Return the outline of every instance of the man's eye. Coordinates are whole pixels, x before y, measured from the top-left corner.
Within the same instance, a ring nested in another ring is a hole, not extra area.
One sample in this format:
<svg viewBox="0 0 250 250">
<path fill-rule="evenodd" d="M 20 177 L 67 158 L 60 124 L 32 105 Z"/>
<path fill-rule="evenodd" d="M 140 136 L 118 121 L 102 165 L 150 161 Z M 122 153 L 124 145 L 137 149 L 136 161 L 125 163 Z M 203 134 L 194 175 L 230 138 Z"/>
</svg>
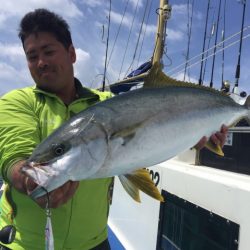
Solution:
<svg viewBox="0 0 250 250">
<path fill-rule="evenodd" d="M 45 54 L 48 55 L 53 55 L 54 53 L 54 51 L 52 50 L 48 51 L 46 51 Z"/>
<path fill-rule="evenodd" d="M 34 61 L 38 58 L 37 57 L 36 55 L 29 55 L 28 57 L 27 55 L 27 60 L 30 61 Z"/>
</svg>

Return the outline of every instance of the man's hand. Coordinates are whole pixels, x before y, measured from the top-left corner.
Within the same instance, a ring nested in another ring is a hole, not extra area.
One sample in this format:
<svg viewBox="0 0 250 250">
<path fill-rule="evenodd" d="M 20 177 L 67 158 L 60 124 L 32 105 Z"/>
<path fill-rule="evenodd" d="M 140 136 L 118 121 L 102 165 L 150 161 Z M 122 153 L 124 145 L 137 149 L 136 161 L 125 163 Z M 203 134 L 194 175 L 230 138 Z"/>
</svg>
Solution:
<svg viewBox="0 0 250 250">
<path fill-rule="evenodd" d="M 79 185 L 79 181 L 68 181 L 60 187 L 50 192 L 49 193 L 49 207 L 52 208 L 56 208 L 64 204 L 73 197 Z M 26 186 L 27 194 L 30 195 L 37 185 L 37 184 L 33 182 L 30 178 L 26 177 Z M 47 205 L 47 195 L 44 195 L 34 200 L 40 207 L 45 208 Z"/>
<path fill-rule="evenodd" d="M 49 193 L 49 203 L 50 208 L 56 208 L 64 204 L 73 197 L 79 185 L 79 182 L 68 181 L 65 184 Z M 11 170 L 11 174 L 10 178 L 13 186 L 20 192 L 25 194 L 30 195 L 33 190 L 37 187 L 37 184 L 34 182 L 27 176 L 20 172 L 21 168 L 25 162 L 26 161 L 20 161 L 13 166 Z M 45 195 L 41 197 L 40 197 L 35 200 L 34 200 L 40 207 L 45 208 L 47 204 L 47 196 Z"/>
<path fill-rule="evenodd" d="M 220 128 L 222 129 L 218 132 L 217 132 L 210 137 L 211 140 L 214 144 L 219 145 L 222 147 L 224 146 L 226 139 L 228 131 L 228 127 L 224 125 Z M 202 137 L 200 141 L 195 145 L 195 148 L 199 150 L 203 148 L 208 140 L 206 136 Z"/>
</svg>

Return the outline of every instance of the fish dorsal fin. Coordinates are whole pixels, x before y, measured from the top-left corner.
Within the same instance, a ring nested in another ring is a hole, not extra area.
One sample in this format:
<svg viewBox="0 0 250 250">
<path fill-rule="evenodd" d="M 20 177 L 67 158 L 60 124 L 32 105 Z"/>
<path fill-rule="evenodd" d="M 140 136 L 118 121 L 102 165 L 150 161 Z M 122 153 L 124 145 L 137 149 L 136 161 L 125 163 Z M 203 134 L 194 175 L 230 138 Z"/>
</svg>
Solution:
<svg viewBox="0 0 250 250">
<path fill-rule="evenodd" d="M 150 175 L 148 171 L 145 169 L 141 169 L 134 171 L 131 173 L 122 176 L 118 176 L 123 186 L 128 193 L 135 201 L 140 202 L 139 189 L 153 198 L 160 201 L 164 201 L 164 200 L 159 191 L 152 180 Z"/>
<path fill-rule="evenodd" d="M 210 140 L 209 139 L 205 145 L 206 148 L 212 152 L 220 156 L 224 156 L 224 154 L 220 145 L 217 145 L 215 144 Z"/>
<path fill-rule="evenodd" d="M 212 88 L 207 86 L 201 85 L 191 82 L 186 82 L 177 80 L 171 77 L 166 75 L 162 70 L 159 64 L 155 63 L 150 70 L 148 74 L 145 78 L 143 87 L 148 88 L 172 86 L 177 87 L 188 87 L 206 90 L 220 95 L 227 96 L 227 94 L 218 90 Z M 249 106 L 250 104 L 250 98 L 249 100 Z"/>
<path fill-rule="evenodd" d="M 145 78 L 144 83 L 144 87 L 155 87 L 174 86 L 183 86 L 191 83 L 189 83 L 177 80 L 173 78 L 168 76 L 163 72 L 162 71 L 161 67 L 158 62 L 154 63 L 148 74 Z"/>
</svg>

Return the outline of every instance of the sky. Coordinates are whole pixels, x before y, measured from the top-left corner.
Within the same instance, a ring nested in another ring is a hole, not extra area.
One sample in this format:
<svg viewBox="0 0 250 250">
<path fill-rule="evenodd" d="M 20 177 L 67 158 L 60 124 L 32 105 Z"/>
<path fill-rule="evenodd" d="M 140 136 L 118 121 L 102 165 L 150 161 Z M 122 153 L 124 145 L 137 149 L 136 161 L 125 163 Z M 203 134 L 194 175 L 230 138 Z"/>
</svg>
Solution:
<svg viewBox="0 0 250 250">
<path fill-rule="evenodd" d="M 70 25 L 74 46 L 76 50 L 77 58 L 74 68 L 76 77 L 80 79 L 83 84 L 89 87 L 100 87 L 103 78 L 108 31 L 109 0 L 0 0 L 0 96 L 7 92 L 17 88 L 33 85 L 34 83 L 29 73 L 24 52 L 18 36 L 19 23 L 22 17 L 28 12 L 38 8 L 46 8 L 62 16 Z M 110 84 L 124 77 L 142 63 L 150 59 L 154 50 L 157 22 L 157 10 L 160 1 L 154 0 L 112 0 L 108 48 L 106 84 Z M 203 45 L 207 5 L 207 0 L 169 0 L 172 7 L 171 17 L 167 23 L 167 31 L 165 47 L 165 53 L 163 57 L 164 71 L 176 79 L 183 80 L 185 64 L 187 64 L 185 79 L 195 82 L 199 80 L 201 54 Z M 224 20 L 224 2 L 226 1 L 225 10 L 225 20 L 224 67 L 224 80 L 229 80 L 233 88 L 235 81 L 235 73 L 238 57 L 239 43 L 243 5 L 239 0 L 221 0 L 221 12 L 217 37 L 217 42 L 221 42 L 221 36 Z M 241 59 L 241 73 L 239 81 L 239 88 L 250 94 L 250 56 L 250 4 L 247 0 L 245 19 Z M 212 63 L 214 59 L 214 68 L 213 81 L 215 88 L 220 88 L 222 71 L 222 46 L 219 46 L 215 59 L 211 56 L 215 49 L 210 49 L 208 54 L 209 58 L 204 60 L 205 70 L 204 85 L 210 84 L 211 79 Z M 212 24 L 217 22 L 219 0 L 211 0 L 209 12 L 208 25 L 205 48 L 213 47 L 215 43 L 216 32 L 211 36 Z M 188 27 L 192 27 L 190 39 L 189 54 L 190 62 L 186 63 L 188 44 Z M 141 24 L 144 16 L 144 25 Z"/>
</svg>

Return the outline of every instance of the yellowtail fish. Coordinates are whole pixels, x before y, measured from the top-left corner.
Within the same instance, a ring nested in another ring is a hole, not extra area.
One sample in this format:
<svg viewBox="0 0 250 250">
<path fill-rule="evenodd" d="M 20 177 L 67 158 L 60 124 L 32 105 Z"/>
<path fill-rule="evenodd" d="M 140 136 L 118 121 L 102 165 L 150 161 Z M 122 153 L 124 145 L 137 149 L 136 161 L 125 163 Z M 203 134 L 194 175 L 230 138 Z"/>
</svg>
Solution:
<svg viewBox="0 0 250 250">
<path fill-rule="evenodd" d="M 239 105 L 228 96 L 210 88 L 189 84 L 173 84 L 163 86 L 164 87 L 144 88 L 126 93 L 96 104 L 81 112 L 61 126 L 37 147 L 23 168 L 23 172 L 34 180 L 38 185 L 31 196 L 36 198 L 45 194 L 44 190 L 51 191 L 62 185 L 69 180 L 75 181 L 115 176 L 119 176 L 124 187 L 134 199 L 139 200 L 138 193 L 138 187 L 156 199 L 163 200 L 160 194 L 154 186 L 146 170 L 140 168 L 152 166 L 167 160 L 192 147 L 204 136 L 209 137 L 221 128 L 222 124 L 232 126 L 241 119 L 250 117 L 249 109 L 250 99 L 248 98 L 244 106 Z M 212 144 L 207 146 L 216 153 L 223 155 L 221 148 Z"/>
</svg>

